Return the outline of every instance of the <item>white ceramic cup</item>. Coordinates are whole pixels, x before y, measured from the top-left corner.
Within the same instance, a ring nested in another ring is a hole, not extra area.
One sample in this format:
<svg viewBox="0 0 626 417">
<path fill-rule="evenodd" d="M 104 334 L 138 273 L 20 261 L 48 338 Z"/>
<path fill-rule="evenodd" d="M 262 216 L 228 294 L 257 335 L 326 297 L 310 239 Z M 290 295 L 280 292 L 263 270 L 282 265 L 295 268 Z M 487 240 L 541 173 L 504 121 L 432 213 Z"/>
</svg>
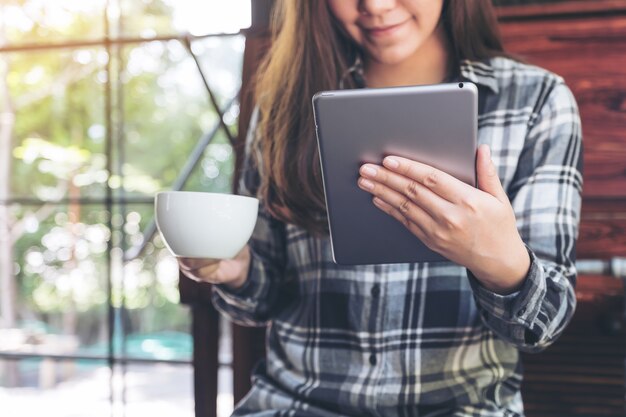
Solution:
<svg viewBox="0 0 626 417">
<path fill-rule="evenodd" d="M 220 259 L 231 259 L 247 244 L 255 226 L 258 212 L 258 202 L 256 198 L 229 194 L 177 191 L 158 192 L 155 197 L 155 216 L 157 226 L 166 245 L 173 255 L 180 257 Z"/>
</svg>

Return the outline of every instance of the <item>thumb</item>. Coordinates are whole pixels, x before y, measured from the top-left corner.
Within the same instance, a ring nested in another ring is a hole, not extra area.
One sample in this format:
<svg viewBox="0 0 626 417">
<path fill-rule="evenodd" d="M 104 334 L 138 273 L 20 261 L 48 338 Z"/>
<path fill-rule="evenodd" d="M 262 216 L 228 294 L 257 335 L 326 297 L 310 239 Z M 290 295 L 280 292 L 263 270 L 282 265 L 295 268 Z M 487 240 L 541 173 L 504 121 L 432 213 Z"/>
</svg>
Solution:
<svg viewBox="0 0 626 417">
<path fill-rule="evenodd" d="M 488 145 L 483 144 L 479 146 L 477 153 L 477 159 L 476 164 L 478 188 L 483 191 L 492 195 L 502 202 L 508 202 L 508 198 L 502 186 L 498 176 L 496 168 L 491 159 L 491 153 Z"/>
</svg>

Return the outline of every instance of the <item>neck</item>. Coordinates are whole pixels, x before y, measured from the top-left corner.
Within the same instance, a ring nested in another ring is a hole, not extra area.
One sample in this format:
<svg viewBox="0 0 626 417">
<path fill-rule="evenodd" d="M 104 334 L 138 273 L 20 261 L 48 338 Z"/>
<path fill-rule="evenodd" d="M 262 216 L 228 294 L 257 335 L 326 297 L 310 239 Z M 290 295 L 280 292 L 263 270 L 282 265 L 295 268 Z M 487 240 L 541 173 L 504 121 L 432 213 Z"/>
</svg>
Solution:
<svg viewBox="0 0 626 417">
<path fill-rule="evenodd" d="M 440 24 L 435 31 L 414 54 L 400 62 L 391 64 L 376 61 L 365 56 L 364 69 L 368 87 L 387 87 L 441 83 L 447 79 L 451 69 L 449 46 L 443 26 Z"/>
</svg>

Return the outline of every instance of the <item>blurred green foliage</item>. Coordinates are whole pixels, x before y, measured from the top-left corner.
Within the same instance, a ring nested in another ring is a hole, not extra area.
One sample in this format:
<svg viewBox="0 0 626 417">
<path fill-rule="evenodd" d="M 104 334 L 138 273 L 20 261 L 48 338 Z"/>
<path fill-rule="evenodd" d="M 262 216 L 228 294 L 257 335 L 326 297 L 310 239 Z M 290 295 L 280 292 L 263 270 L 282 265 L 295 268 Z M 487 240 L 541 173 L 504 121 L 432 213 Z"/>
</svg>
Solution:
<svg viewBox="0 0 626 417">
<path fill-rule="evenodd" d="M 144 230 L 152 218 L 152 196 L 158 191 L 171 188 L 200 136 L 219 121 L 210 104 L 200 77 L 186 49 L 176 41 L 127 45 L 111 54 L 113 73 L 107 74 L 108 53 L 104 47 L 7 53 L 2 56 L 9 68 L 5 75 L 15 116 L 12 154 L 11 197 L 37 200 L 32 204 L 11 203 L 9 220 L 14 234 L 13 255 L 18 286 L 18 317 L 79 335 L 83 345 L 101 343 L 106 336 L 107 282 L 110 276 L 114 308 L 126 307 L 125 328 L 130 334 L 171 330 L 188 332 L 187 311 L 178 305 L 177 266 L 157 236 L 139 259 L 123 261 L 122 251 L 142 242 Z M 100 38 L 104 35 L 103 2 L 45 2 L 41 0 L 2 2 L 7 43 L 41 43 Z M 193 44 L 221 104 L 235 95 L 239 86 L 243 42 L 241 36 L 197 41 Z M 162 0 L 122 1 L 123 25 L 112 24 L 113 33 L 134 35 L 174 34 L 172 5 Z M 229 193 L 234 155 L 222 131 L 208 148 L 184 189 Z M 107 126 L 105 107 L 106 81 L 111 76 L 114 125 Z M 106 209 L 107 186 L 117 201 L 130 200 L 124 204 L 115 204 L 111 214 Z M 67 198 L 92 199 L 88 204 L 54 203 Z M 227 115 L 234 134 L 237 112 Z M 111 154 L 107 154 L 107 139 L 112 139 Z"/>
</svg>

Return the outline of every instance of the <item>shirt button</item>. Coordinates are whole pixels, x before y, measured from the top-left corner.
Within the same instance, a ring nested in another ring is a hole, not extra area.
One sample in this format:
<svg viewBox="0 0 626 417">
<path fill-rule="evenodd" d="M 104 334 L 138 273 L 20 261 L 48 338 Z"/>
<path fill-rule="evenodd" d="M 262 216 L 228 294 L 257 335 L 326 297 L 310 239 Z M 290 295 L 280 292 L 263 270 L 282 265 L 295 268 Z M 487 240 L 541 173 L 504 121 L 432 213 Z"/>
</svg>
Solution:
<svg viewBox="0 0 626 417">
<path fill-rule="evenodd" d="M 526 308 L 522 308 L 517 312 L 517 316 L 520 317 L 525 314 L 526 310 Z"/>
<path fill-rule="evenodd" d="M 372 353 L 369 357 L 369 361 L 372 366 L 376 365 L 377 363 L 377 359 L 376 355 Z"/>
<path fill-rule="evenodd" d="M 371 291 L 371 295 L 376 298 L 377 297 L 380 295 L 380 286 L 377 284 L 376 284 L 372 286 Z"/>
</svg>

